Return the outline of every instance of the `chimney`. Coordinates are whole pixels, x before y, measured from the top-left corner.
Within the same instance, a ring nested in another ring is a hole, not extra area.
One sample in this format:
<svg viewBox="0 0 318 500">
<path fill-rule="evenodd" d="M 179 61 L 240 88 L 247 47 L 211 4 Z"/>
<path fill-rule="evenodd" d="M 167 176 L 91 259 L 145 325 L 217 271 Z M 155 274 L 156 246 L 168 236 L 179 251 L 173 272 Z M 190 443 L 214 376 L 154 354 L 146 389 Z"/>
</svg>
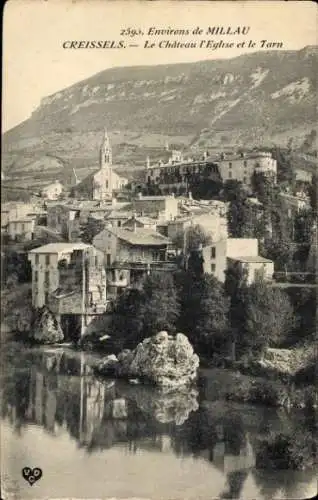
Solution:
<svg viewBox="0 0 318 500">
<path fill-rule="evenodd" d="M 136 233 L 137 227 L 136 217 L 136 213 L 134 212 L 132 219 L 133 219 L 133 232 Z"/>
</svg>

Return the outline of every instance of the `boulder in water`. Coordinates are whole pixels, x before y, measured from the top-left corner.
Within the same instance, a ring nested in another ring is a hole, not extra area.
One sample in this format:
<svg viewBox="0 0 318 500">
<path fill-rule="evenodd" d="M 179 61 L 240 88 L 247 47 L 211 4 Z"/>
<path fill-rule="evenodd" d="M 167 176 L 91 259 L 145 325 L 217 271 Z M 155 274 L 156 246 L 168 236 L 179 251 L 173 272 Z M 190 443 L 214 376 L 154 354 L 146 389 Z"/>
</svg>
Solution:
<svg viewBox="0 0 318 500">
<path fill-rule="evenodd" d="M 176 336 L 171 336 L 166 332 L 162 331 L 155 335 L 145 339 L 132 351 L 127 349 L 121 352 L 117 357 L 118 363 L 113 364 L 109 357 L 104 361 L 99 370 L 107 374 L 107 368 L 115 368 L 116 375 L 131 378 L 138 378 L 145 379 L 158 386 L 173 389 L 191 384 L 196 378 L 199 365 L 199 360 L 186 336 L 179 332 Z"/>
<path fill-rule="evenodd" d="M 63 341 L 64 337 L 62 329 L 60 324 L 54 314 L 45 307 L 40 311 L 40 312 L 38 317 L 34 324 L 32 338 L 36 342 L 44 344 L 52 344 L 57 343 Z"/>
</svg>

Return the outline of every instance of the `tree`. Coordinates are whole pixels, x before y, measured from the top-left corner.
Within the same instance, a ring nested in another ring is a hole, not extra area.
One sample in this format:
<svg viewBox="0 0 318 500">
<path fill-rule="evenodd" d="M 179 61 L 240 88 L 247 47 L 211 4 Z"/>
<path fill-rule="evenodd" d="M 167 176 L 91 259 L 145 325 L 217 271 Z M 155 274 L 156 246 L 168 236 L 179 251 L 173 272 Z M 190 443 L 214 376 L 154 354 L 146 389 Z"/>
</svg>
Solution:
<svg viewBox="0 0 318 500">
<path fill-rule="evenodd" d="M 227 214 L 228 230 L 231 237 L 236 238 L 247 238 L 254 237 L 256 218 L 253 212 L 253 208 L 247 201 L 247 194 L 245 190 L 239 185 L 234 198 L 230 200 Z"/>
<path fill-rule="evenodd" d="M 229 308 L 229 323 L 231 330 L 232 352 L 232 358 L 235 359 L 237 354 L 241 354 L 244 350 L 244 346 L 242 342 L 242 332 L 244 331 L 246 318 L 245 310 L 246 306 L 247 280 L 247 274 L 245 270 L 242 270 L 238 263 L 236 263 L 225 271 L 225 281 L 224 285 L 225 293 L 230 299 Z"/>
<path fill-rule="evenodd" d="M 173 243 L 177 249 L 181 249 L 186 251 L 186 254 L 199 249 L 202 244 L 203 247 L 210 245 L 212 241 L 211 235 L 207 233 L 205 229 L 199 224 L 187 227 L 182 231 L 178 232 L 173 239 Z"/>
<path fill-rule="evenodd" d="M 294 220 L 294 241 L 301 243 L 310 243 L 311 237 L 311 231 L 314 221 L 313 215 L 312 215 L 311 211 L 303 211 L 296 214 Z"/>
<path fill-rule="evenodd" d="M 171 333 L 175 331 L 180 309 L 177 293 L 174 283 L 173 278 L 170 274 L 158 272 L 148 275 L 144 283 L 142 295 L 142 300 L 137 313 L 137 318 L 142 324 L 142 330 L 144 338 L 154 334 L 161 330 L 166 330 Z"/>
<path fill-rule="evenodd" d="M 244 341 L 251 351 L 261 354 L 267 346 L 275 346 L 281 344 L 285 339 L 293 326 L 294 318 L 293 309 L 286 293 L 277 288 L 274 288 L 260 279 L 248 287 L 246 296 L 245 311 L 246 315 L 244 333 Z"/>
<path fill-rule="evenodd" d="M 229 328 L 228 319 L 229 307 L 230 303 L 229 299 L 225 297 L 223 285 L 214 277 L 206 274 L 201 281 L 198 290 L 200 292 L 199 299 L 198 309 L 195 313 L 197 320 L 194 332 L 198 339 L 201 345 L 205 346 L 210 352 L 214 350 L 219 351 L 227 341 Z"/>
<path fill-rule="evenodd" d="M 172 274 L 158 272 L 148 275 L 143 283 L 143 290 L 126 290 L 123 294 L 119 296 L 115 304 L 115 308 L 110 330 L 114 332 L 115 342 L 120 350 L 123 347 L 134 348 L 138 342 L 142 341 L 146 337 L 150 336 L 162 330 L 166 330 L 170 333 L 175 331 L 177 322 L 179 315 L 179 302 Z"/>
<path fill-rule="evenodd" d="M 224 293 L 223 285 L 215 278 L 209 275 L 197 276 L 189 270 L 187 271 L 179 271 L 175 276 L 176 285 L 180 299 L 180 314 L 178 324 L 178 328 L 186 334 L 197 349 L 202 350 L 206 353 L 217 350 L 223 345 L 228 333 L 228 316 L 229 302 Z"/>
<path fill-rule="evenodd" d="M 295 181 L 295 174 L 292 163 L 291 158 L 291 151 L 283 151 L 280 147 L 275 147 L 272 153 L 273 157 L 277 162 L 277 179 L 279 183 L 287 182 L 289 186 L 293 185 Z"/>
<path fill-rule="evenodd" d="M 105 225 L 105 221 L 103 220 L 96 219 L 92 217 L 89 217 L 86 223 L 82 224 L 80 228 L 80 233 L 81 239 L 84 243 L 91 244 L 92 244 L 94 237 L 104 229 Z"/>
<path fill-rule="evenodd" d="M 10 277 L 15 276 L 17 282 L 30 282 L 32 277 L 32 272 L 31 265 L 26 252 L 18 252 L 7 250 L 4 255 L 3 266 L 4 273 L 6 281 Z"/>
<path fill-rule="evenodd" d="M 120 350 L 124 347 L 130 348 L 135 346 L 142 337 L 141 333 L 143 326 L 139 313 L 140 306 L 142 301 L 142 295 L 141 291 L 134 289 L 127 289 L 117 298 L 110 326 L 110 331 L 113 332 L 114 339 L 113 341 L 115 350 Z"/>
<path fill-rule="evenodd" d="M 309 187 L 309 195 L 311 208 L 314 216 L 317 216 L 317 207 L 318 187 L 318 177 L 315 173 L 312 177 L 312 181 Z"/>
</svg>

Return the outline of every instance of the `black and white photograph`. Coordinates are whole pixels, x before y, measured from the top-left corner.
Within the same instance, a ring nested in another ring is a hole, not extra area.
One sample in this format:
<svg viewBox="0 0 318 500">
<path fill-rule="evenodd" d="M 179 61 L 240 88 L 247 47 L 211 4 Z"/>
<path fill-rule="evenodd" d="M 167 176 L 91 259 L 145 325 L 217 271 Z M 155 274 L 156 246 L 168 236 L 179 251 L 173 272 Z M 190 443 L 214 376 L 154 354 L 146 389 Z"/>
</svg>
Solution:
<svg viewBox="0 0 318 500">
<path fill-rule="evenodd" d="M 1 370 L 0 455 L 2 500 L 288 500 L 313 498 L 317 493 L 318 408 L 317 381 L 317 227 L 318 141 L 317 134 L 318 6 L 312 1 L 72 0 L 9 0 L 4 7 L 3 24 L 1 196 Z"/>
</svg>

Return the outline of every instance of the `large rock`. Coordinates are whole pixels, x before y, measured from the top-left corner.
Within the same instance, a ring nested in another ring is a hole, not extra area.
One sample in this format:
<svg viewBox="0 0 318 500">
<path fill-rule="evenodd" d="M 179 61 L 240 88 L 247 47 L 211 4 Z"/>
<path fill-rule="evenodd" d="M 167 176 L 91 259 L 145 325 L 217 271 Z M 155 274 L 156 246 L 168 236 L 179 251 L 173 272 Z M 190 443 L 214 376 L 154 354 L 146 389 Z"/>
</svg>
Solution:
<svg viewBox="0 0 318 500">
<path fill-rule="evenodd" d="M 165 387 L 172 389 L 182 386 L 188 385 L 196 379 L 199 365 L 199 359 L 185 335 L 179 333 L 175 336 L 169 336 L 167 332 L 159 332 L 159 333 L 139 343 L 134 351 L 127 350 L 123 351 L 118 355 L 118 363 L 110 363 L 110 360 L 105 360 L 104 365 L 107 373 L 107 368 L 115 368 L 117 376 L 124 376 L 130 378 L 136 377 L 145 379 L 161 387 Z"/>
<path fill-rule="evenodd" d="M 32 336 L 32 339 L 37 342 L 45 344 L 50 344 L 57 343 L 63 341 L 64 337 L 63 332 L 61 326 L 59 322 L 56 318 L 48 309 L 44 307 L 40 313 L 35 323 Z"/>
</svg>

